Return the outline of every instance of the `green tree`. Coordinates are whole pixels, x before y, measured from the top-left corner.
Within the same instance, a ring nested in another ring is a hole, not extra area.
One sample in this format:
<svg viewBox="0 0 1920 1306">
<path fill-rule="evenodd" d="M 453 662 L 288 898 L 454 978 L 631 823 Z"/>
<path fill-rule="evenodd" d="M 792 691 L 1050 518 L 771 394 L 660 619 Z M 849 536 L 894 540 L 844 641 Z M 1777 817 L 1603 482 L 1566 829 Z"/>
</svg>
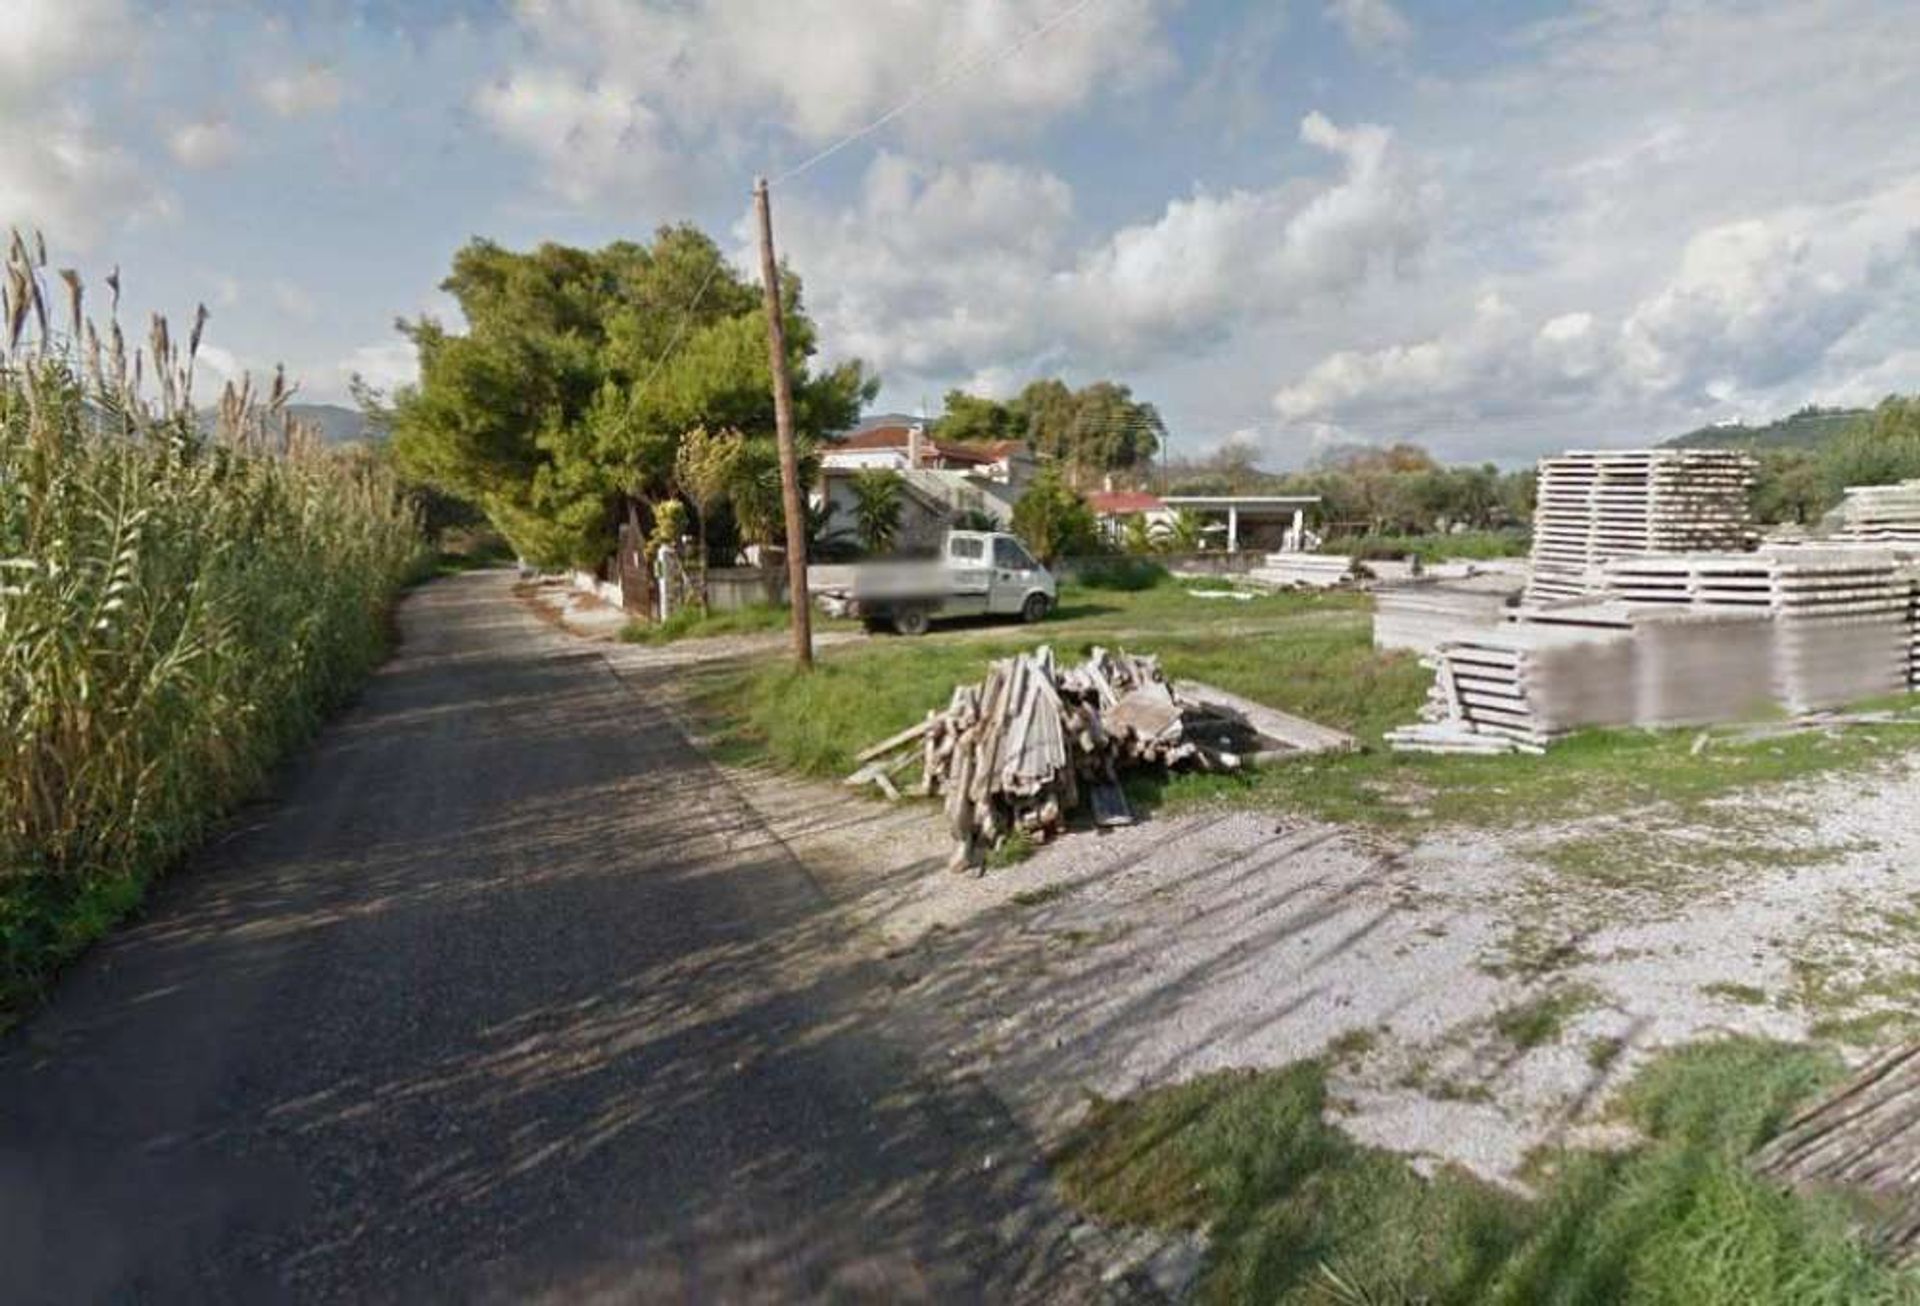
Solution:
<svg viewBox="0 0 1920 1306">
<path fill-rule="evenodd" d="M 890 547 L 897 533 L 903 508 L 902 479 L 898 472 L 885 468 L 867 468 L 857 471 L 849 480 L 854 499 L 855 533 L 863 548 L 870 553 L 883 553 Z"/>
<path fill-rule="evenodd" d="M 1761 522 L 1804 524 L 1816 521 L 1833 503 L 1836 497 L 1831 493 L 1818 456 L 1806 449 L 1771 448 L 1758 450 L 1759 463 L 1753 498 L 1754 513 Z"/>
<path fill-rule="evenodd" d="M 1836 501 L 1848 486 L 1889 484 L 1920 477 L 1920 395 L 1910 396 L 1890 396 L 1836 437 L 1822 450 L 1821 461 L 1830 501 Z"/>
<path fill-rule="evenodd" d="M 394 449 L 404 474 L 478 504 L 525 557 L 547 564 L 596 563 L 610 551 L 615 525 L 625 519 L 639 526 L 674 493 L 677 450 L 684 434 L 700 427 L 738 430 L 749 443 L 773 433 L 772 403 L 759 289 L 728 266 L 712 240 L 690 226 L 661 228 L 650 245 L 622 241 L 592 252 L 551 244 L 521 253 L 478 239 L 459 252 L 443 288 L 457 301 L 467 329 L 461 334 L 426 316 L 399 326 L 420 350 L 421 380 L 394 398 Z M 796 277 L 783 274 L 797 431 L 809 437 L 848 425 L 878 387 L 857 361 L 816 373 L 810 365 L 816 342 Z M 743 534 L 753 513 L 728 495 Z M 754 523 L 765 534 L 764 512 Z"/>
<path fill-rule="evenodd" d="M 1058 468 L 1050 466 L 1042 471 L 1015 505 L 1012 522 L 1013 530 L 1043 562 L 1049 563 L 1061 557 L 1086 555 L 1098 552 L 1100 543 L 1096 518 L 1085 500 L 1066 484 Z"/>
<path fill-rule="evenodd" d="M 1020 439 L 1066 468 L 1070 483 L 1078 483 L 1114 472 L 1135 480 L 1142 476 L 1165 441 L 1165 425 L 1154 405 L 1135 399 L 1127 385 L 1100 380 L 1076 392 L 1056 378 L 1031 382 L 1012 401 L 1001 402 L 953 390 L 945 396 L 943 415 L 934 427 L 934 434 L 942 440 L 977 441 Z"/>
<path fill-rule="evenodd" d="M 1017 403 L 1009 404 L 969 394 L 954 388 L 945 394 L 943 414 L 933 425 L 931 434 L 942 441 L 981 442 L 1026 439 L 1025 419 Z"/>
</svg>

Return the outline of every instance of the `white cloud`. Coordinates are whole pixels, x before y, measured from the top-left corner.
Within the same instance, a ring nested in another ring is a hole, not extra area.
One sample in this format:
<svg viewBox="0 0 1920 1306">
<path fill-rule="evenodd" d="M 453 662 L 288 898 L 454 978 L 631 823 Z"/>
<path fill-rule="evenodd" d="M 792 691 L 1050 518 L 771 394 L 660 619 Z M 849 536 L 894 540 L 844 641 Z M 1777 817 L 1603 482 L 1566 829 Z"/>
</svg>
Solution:
<svg viewBox="0 0 1920 1306">
<path fill-rule="evenodd" d="M 291 118 L 332 111 L 342 102 L 345 88 L 343 80 L 335 70 L 323 64 L 311 64 L 299 70 L 265 77 L 256 86 L 257 95 L 272 111 L 282 117 Z"/>
<path fill-rule="evenodd" d="M 1315 111 L 1299 126 L 1302 141 L 1340 160 L 1343 172 L 1332 184 L 1307 191 L 1295 184 L 1215 196 L 1204 193 L 1170 204 L 1158 222 L 1122 229 L 1086 258 L 1062 286 L 1077 313 L 1121 360 L 1139 360 L 1170 343 L 1217 339 L 1243 320 L 1291 316 L 1310 304 L 1353 290 L 1375 273 L 1399 273 L 1413 261 L 1427 240 L 1440 197 L 1433 183 L 1395 147 L 1391 131 L 1368 123 L 1343 129 Z"/>
<path fill-rule="evenodd" d="M 77 73 L 99 65 L 119 54 L 137 27 L 123 0 L 6 0 L 4 21 L 0 23 L 0 107 L 8 100 L 33 96 Z"/>
<path fill-rule="evenodd" d="M 309 323 L 318 316 L 319 308 L 312 295 L 295 283 L 282 279 L 276 279 L 269 284 L 268 291 L 272 303 L 279 312 L 291 318 Z"/>
<path fill-rule="evenodd" d="M 636 97 L 610 86 L 590 84 L 553 68 L 534 68 L 515 73 L 505 81 L 481 89 L 475 106 L 504 139 L 545 158 L 549 185 L 568 200 L 584 204 L 609 188 L 615 178 L 634 188 L 659 184 L 670 170 L 675 157 L 662 140 L 663 126 L 658 115 Z"/>
<path fill-rule="evenodd" d="M 348 381 L 356 375 L 378 390 L 390 395 L 400 386 L 412 384 L 418 380 L 418 356 L 413 342 L 402 337 L 359 346 L 335 367 L 339 388 L 344 390 Z"/>
<path fill-rule="evenodd" d="M 7 0 L 6 17 L 0 24 L 0 226 L 40 227 L 54 240 L 85 248 L 123 221 L 137 221 L 164 212 L 166 206 L 131 154 L 103 132 L 95 114 L 70 97 L 73 81 L 125 52 L 139 41 L 140 28 L 123 0 Z"/>
<path fill-rule="evenodd" d="M 56 240 L 85 249 L 118 225 L 164 214 L 170 207 L 128 152 L 103 138 L 87 115 L 71 110 L 19 117 L 0 117 L 0 226 L 38 227 Z"/>
<path fill-rule="evenodd" d="M 1494 293 L 1482 297 L 1468 320 L 1419 341 L 1331 353 L 1276 392 L 1272 405 L 1283 421 L 1330 423 L 1353 429 L 1419 428 L 1472 419 L 1545 418 L 1581 410 L 1631 415 L 1644 425 L 1728 407 L 1753 414 L 1798 406 L 1812 396 L 1870 398 L 1876 386 L 1912 385 L 1920 374 L 1886 367 L 1920 318 L 1920 178 L 1841 205 L 1800 207 L 1705 228 L 1686 241 L 1669 276 L 1610 320 L 1585 309 L 1534 320 Z"/>
<path fill-rule="evenodd" d="M 835 354 L 862 356 L 896 381 L 977 378 L 1001 388 L 1047 368 L 1116 369 L 1206 350 L 1244 322 L 1287 319 L 1407 268 L 1421 251 L 1438 197 L 1419 166 L 1396 147 L 1390 132 L 1378 126 L 1338 127 L 1317 112 L 1302 121 L 1301 138 L 1339 163 L 1333 178 L 1285 178 L 1269 188 L 1197 194 L 1171 203 L 1159 217 L 1076 245 L 1072 193 L 1063 180 L 1043 170 L 992 161 L 938 166 L 883 153 L 869 168 L 857 204 L 835 214 L 801 201 L 782 209 L 783 252 L 807 280 L 809 304 Z"/>
<path fill-rule="evenodd" d="M 1412 41 L 1414 33 L 1412 24 L 1390 0 L 1329 0 L 1325 12 L 1328 19 L 1338 25 L 1352 44 L 1362 52 L 1375 53 L 1403 48 Z"/>
<path fill-rule="evenodd" d="M 241 135 L 231 124 L 222 120 L 183 123 L 168 134 L 166 142 L 169 153 L 183 166 L 194 169 L 214 168 L 228 162 L 238 153 L 242 143 Z"/>
<path fill-rule="evenodd" d="M 1032 132 L 1038 125 L 1103 93 L 1133 90 L 1165 74 L 1174 62 L 1156 12 L 1164 0 L 1102 0 L 1070 13 L 1060 0 L 900 0 L 851 13 L 836 0 L 702 0 L 682 5 L 653 0 L 521 0 L 515 12 L 529 48 L 529 56 L 476 96 L 476 108 L 504 137 L 542 158 L 555 188 L 578 203 L 591 191 L 618 194 L 657 179 L 664 162 L 696 163 L 669 143 L 694 138 L 745 167 L 766 167 L 769 155 L 797 157 L 924 92 L 927 97 L 889 128 L 921 146 Z M 1004 59 L 990 58 L 1057 17 L 1044 38 Z M 583 148 L 601 162 L 591 169 L 576 161 Z M 638 146 L 631 156 L 610 148 L 615 142 Z"/>
</svg>

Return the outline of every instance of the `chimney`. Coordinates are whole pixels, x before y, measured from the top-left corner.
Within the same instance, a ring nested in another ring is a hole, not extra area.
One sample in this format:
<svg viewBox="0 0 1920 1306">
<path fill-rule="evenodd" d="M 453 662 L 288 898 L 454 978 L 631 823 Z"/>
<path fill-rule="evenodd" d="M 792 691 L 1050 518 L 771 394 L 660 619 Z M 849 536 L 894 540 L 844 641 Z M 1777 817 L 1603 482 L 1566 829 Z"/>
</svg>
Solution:
<svg viewBox="0 0 1920 1306">
<path fill-rule="evenodd" d="M 915 423 L 908 426 L 907 462 L 909 469 L 919 469 L 922 462 L 922 425 Z"/>
<path fill-rule="evenodd" d="M 1110 472 L 1103 476 L 1103 491 L 1111 493 L 1114 488 L 1113 476 Z"/>
</svg>

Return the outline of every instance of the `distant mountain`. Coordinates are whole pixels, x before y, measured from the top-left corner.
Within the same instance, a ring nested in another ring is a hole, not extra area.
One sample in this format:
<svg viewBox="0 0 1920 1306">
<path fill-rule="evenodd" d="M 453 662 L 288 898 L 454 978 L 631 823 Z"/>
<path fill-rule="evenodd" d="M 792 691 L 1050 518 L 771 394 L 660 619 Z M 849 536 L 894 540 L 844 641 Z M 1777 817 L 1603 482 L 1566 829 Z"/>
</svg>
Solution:
<svg viewBox="0 0 1920 1306">
<path fill-rule="evenodd" d="M 846 438 L 877 427 L 910 425 L 922 422 L 932 425 L 933 418 L 923 418 L 918 415 L 901 413 L 879 413 L 877 414 L 864 414 L 853 426 L 842 432 L 837 433 L 834 438 Z"/>
<path fill-rule="evenodd" d="M 1811 448 L 1820 446 L 1870 411 L 1853 408 L 1824 408 L 1810 406 L 1759 427 L 1736 423 L 1706 426 L 1668 440 L 1663 447 L 1682 448 L 1742 448 L 1746 449 Z"/>
<path fill-rule="evenodd" d="M 365 415 L 357 409 L 334 404 L 293 402 L 287 405 L 287 410 L 295 419 L 318 427 L 327 443 L 336 444 L 365 439 L 378 433 L 371 428 Z"/>
<path fill-rule="evenodd" d="M 318 428 L 324 441 L 329 444 L 343 444 L 362 440 L 381 433 L 371 427 L 365 415 L 357 409 L 335 404 L 292 402 L 286 405 L 286 411 L 297 420 Z M 210 407 L 201 410 L 200 421 L 204 430 L 213 431 L 217 422 L 216 410 Z"/>
</svg>

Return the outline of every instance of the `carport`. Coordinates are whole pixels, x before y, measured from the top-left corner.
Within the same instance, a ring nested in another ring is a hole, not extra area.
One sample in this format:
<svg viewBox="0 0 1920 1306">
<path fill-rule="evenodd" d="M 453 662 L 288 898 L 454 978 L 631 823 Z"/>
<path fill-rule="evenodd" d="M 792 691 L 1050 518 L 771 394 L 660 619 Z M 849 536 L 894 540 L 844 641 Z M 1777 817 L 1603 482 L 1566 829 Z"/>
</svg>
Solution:
<svg viewBox="0 0 1920 1306">
<path fill-rule="evenodd" d="M 1282 522 L 1286 523 L 1282 550 L 1299 550 L 1305 531 L 1305 511 L 1321 502 L 1320 496 L 1175 496 L 1163 496 L 1163 501 L 1169 509 L 1190 511 L 1203 515 L 1224 516 L 1227 534 L 1226 546 L 1229 552 L 1238 550 L 1242 523 L 1252 526 Z"/>
</svg>

